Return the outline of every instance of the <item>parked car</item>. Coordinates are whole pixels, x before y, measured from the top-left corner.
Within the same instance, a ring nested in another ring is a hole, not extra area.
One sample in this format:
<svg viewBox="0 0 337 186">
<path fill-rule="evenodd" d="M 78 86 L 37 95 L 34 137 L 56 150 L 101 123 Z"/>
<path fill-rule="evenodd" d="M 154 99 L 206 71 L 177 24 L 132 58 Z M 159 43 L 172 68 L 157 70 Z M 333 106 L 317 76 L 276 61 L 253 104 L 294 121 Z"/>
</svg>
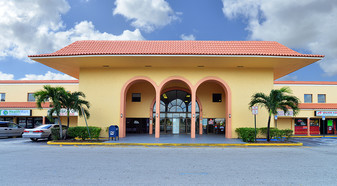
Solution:
<svg viewBox="0 0 337 186">
<path fill-rule="evenodd" d="M 16 124 L 12 122 L 6 121 L 0 121 L 0 137 L 14 137 L 21 136 L 24 130 L 25 129 Z"/>
<path fill-rule="evenodd" d="M 59 128 L 59 124 L 46 124 L 37 127 L 33 129 L 25 129 L 23 134 L 22 135 L 23 138 L 29 138 L 33 141 L 37 141 L 39 139 L 46 139 L 51 140 L 51 129 L 54 128 Z M 63 134 L 64 136 L 66 133 L 66 126 L 63 126 L 62 124 Z"/>
</svg>

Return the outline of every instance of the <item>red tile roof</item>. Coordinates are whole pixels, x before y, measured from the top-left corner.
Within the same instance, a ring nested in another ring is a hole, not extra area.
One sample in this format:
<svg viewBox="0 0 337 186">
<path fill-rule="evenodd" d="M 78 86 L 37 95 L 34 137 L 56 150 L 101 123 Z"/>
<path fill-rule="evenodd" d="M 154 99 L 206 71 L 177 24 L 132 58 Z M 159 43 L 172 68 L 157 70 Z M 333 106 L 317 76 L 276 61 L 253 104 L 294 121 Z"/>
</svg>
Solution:
<svg viewBox="0 0 337 186">
<path fill-rule="evenodd" d="M 62 84 L 66 83 L 64 84 L 71 83 L 79 83 L 79 81 L 77 80 L 0 80 L 0 84 Z"/>
<path fill-rule="evenodd" d="M 300 109 L 337 109 L 337 103 L 300 103 L 299 106 Z"/>
<path fill-rule="evenodd" d="M 107 41 L 88 40 L 84 41 L 77 41 L 53 53 L 37 55 L 31 55 L 28 57 L 41 57 L 64 56 L 87 55 L 241 55 L 264 56 L 282 56 L 305 57 L 317 57 L 321 58 L 325 56 L 321 55 L 301 54 L 275 41 Z"/>
<path fill-rule="evenodd" d="M 0 102 L 0 108 L 28 108 L 37 108 L 36 102 Z M 48 103 L 44 103 L 43 105 L 42 103 L 42 108 L 50 108 L 50 104 Z"/>
<path fill-rule="evenodd" d="M 320 81 L 319 81 L 274 81 L 274 84 L 299 84 L 314 85 L 337 85 L 337 82 Z"/>
</svg>

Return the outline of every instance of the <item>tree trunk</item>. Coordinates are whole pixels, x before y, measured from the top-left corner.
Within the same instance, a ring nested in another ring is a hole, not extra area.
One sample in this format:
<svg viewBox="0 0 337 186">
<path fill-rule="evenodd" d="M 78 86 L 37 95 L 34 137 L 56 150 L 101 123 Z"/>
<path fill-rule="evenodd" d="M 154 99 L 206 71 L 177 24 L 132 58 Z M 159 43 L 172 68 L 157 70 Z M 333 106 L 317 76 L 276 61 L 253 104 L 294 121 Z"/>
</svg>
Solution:
<svg viewBox="0 0 337 186">
<path fill-rule="evenodd" d="M 269 143 L 270 139 L 270 126 L 271 114 L 269 113 L 268 123 L 267 128 L 267 140 Z"/>
<path fill-rule="evenodd" d="M 63 133 L 61 121 L 59 114 L 58 116 L 57 116 L 59 121 L 60 135 L 60 139 L 63 139 Z"/>
<path fill-rule="evenodd" d="M 67 131 L 69 128 L 70 119 L 69 112 L 70 114 L 70 109 L 67 109 Z M 68 138 L 67 133 L 66 131 L 65 139 L 67 139 Z"/>
</svg>

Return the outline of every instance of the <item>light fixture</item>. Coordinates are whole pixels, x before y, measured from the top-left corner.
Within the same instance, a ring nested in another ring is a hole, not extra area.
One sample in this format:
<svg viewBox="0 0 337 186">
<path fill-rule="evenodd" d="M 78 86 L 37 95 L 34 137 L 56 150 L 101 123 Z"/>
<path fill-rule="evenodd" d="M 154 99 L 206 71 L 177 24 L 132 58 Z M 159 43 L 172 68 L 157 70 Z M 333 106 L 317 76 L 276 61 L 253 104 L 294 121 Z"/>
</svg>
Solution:
<svg viewBox="0 0 337 186">
<path fill-rule="evenodd" d="M 189 94 L 185 96 L 188 98 L 191 96 Z"/>
<path fill-rule="evenodd" d="M 195 118 L 195 114 L 193 114 L 193 118 Z"/>
<path fill-rule="evenodd" d="M 206 66 L 200 65 L 196 67 L 202 68 Z"/>
<path fill-rule="evenodd" d="M 229 118 L 231 118 L 231 114 L 229 114 Z"/>
<path fill-rule="evenodd" d="M 153 66 L 149 65 L 145 65 L 145 67 L 146 67 L 148 68 Z"/>
<path fill-rule="evenodd" d="M 186 104 L 188 101 L 189 100 L 185 100 Z"/>
<path fill-rule="evenodd" d="M 111 66 L 107 65 L 104 65 L 101 67 L 105 68 L 109 68 Z"/>
<path fill-rule="evenodd" d="M 121 115 L 121 118 L 123 118 L 123 114 L 121 113 L 120 117 Z"/>
<path fill-rule="evenodd" d="M 164 92 L 163 97 L 165 99 L 167 99 L 168 98 L 166 94 Z"/>
<path fill-rule="evenodd" d="M 245 66 L 237 66 L 237 68 L 243 68 Z"/>
</svg>

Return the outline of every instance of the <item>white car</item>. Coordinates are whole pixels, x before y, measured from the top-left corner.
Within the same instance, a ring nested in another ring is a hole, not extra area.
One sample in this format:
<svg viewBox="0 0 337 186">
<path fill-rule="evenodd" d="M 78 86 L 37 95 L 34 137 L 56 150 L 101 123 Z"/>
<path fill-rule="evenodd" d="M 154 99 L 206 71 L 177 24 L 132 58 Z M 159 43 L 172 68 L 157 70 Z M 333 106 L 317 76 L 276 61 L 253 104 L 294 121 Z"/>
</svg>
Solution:
<svg viewBox="0 0 337 186">
<path fill-rule="evenodd" d="M 25 129 L 16 124 L 12 122 L 6 121 L 0 121 L 0 137 L 12 137 L 21 136 L 24 130 Z"/>
<path fill-rule="evenodd" d="M 42 125 L 33 129 L 25 129 L 23 134 L 22 135 L 23 138 L 29 138 L 33 141 L 37 141 L 39 139 L 46 139 L 51 140 L 51 129 L 54 128 L 59 128 L 59 125 L 57 124 L 44 124 L 46 125 Z M 63 134 L 64 136 L 66 132 L 66 126 L 63 126 L 62 124 Z"/>
</svg>

